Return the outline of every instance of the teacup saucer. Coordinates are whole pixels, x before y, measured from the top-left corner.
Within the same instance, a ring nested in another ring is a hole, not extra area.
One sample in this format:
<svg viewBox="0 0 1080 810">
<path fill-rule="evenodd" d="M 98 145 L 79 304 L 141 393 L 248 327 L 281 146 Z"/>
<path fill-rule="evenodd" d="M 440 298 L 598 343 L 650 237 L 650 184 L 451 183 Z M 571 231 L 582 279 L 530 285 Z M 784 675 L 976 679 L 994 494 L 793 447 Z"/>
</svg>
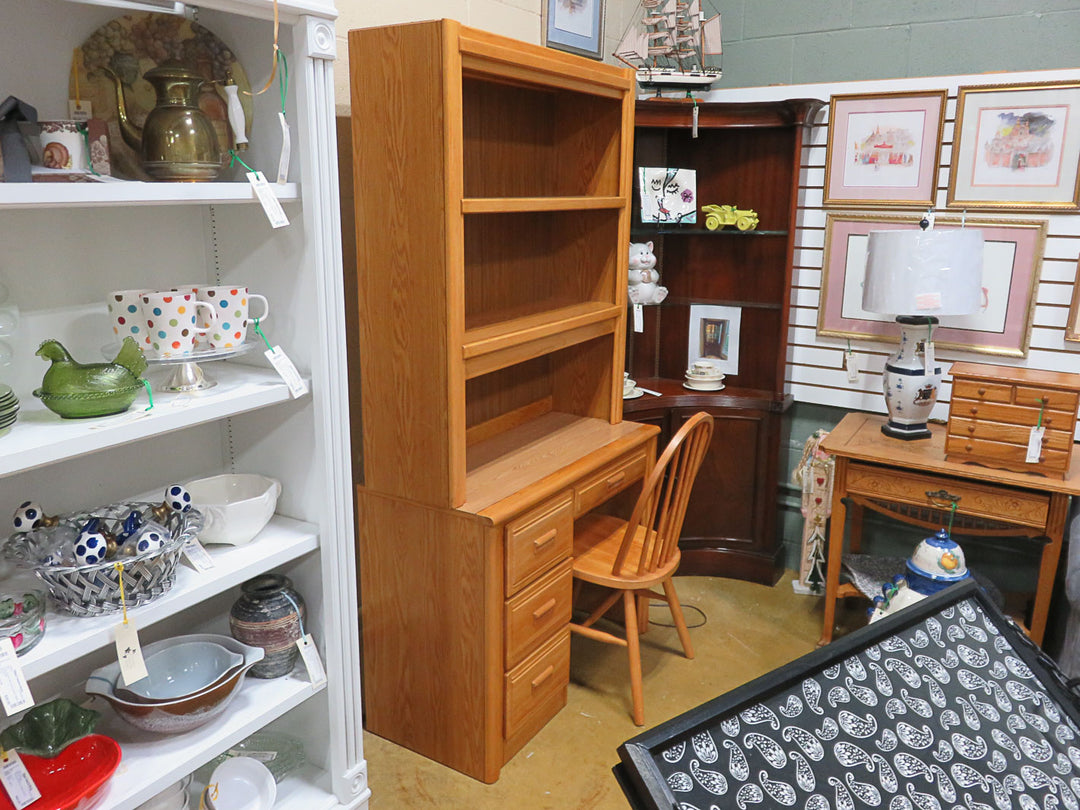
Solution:
<svg viewBox="0 0 1080 810">
<path fill-rule="evenodd" d="M 630 393 L 623 393 L 623 400 L 636 399 L 644 395 L 644 390 L 635 387 Z"/>
<path fill-rule="evenodd" d="M 683 383 L 683 387 L 691 390 L 702 391 L 718 391 L 726 388 L 721 380 L 712 381 L 692 382 L 688 380 Z"/>
</svg>

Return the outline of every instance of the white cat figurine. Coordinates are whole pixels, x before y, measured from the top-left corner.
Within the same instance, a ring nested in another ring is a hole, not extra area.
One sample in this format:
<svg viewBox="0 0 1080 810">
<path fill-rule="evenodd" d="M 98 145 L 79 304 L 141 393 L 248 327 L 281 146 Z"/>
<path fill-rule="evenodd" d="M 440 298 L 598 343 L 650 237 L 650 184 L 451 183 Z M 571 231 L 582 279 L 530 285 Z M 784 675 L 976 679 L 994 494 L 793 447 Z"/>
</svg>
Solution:
<svg viewBox="0 0 1080 810">
<path fill-rule="evenodd" d="M 631 243 L 629 248 L 628 297 L 632 304 L 660 304 L 668 294 L 667 288 L 659 285 L 660 276 L 656 268 L 656 258 L 653 252 L 653 242 L 643 243 Z"/>
</svg>

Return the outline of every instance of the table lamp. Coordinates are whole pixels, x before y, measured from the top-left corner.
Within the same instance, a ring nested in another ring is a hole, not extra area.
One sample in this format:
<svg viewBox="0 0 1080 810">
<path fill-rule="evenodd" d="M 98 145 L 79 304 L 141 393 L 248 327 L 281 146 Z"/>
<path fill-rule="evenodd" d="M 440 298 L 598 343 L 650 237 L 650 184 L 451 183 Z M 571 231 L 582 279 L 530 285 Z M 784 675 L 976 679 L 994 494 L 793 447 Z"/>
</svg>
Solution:
<svg viewBox="0 0 1080 810">
<path fill-rule="evenodd" d="M 927 421 L 936 400 L 943 372 L 935 360 L 931 339 L 933 327 L 941 315 L 964 315 L 978 312 L 982 302 L 983 233 L 979 230 L 964 228 L 933 229 L 925 219 L 920 230 L 870 231 L 862 306 L 866 311 L 895 315 L 902 332 L 898 351 L 886 361 L 883 386 L 889 418 L 882 430 L 886 435 L 903 439 L 930 438 Z"/>
</svg>

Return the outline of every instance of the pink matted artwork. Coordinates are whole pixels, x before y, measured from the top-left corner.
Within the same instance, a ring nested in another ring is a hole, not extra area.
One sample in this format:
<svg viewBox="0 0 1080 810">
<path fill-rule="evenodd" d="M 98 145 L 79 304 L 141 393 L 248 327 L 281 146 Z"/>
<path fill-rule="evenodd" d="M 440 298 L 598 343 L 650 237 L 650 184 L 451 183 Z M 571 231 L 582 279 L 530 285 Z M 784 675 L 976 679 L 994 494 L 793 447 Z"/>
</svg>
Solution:
<svg viewBox="0 0 1080 810">
<path fill-rule="evenodd" d="M 982 229 L 984 236 L 983 278 L 983 305 L 974 315 L 942 317 L 934 332 L 935 343 L 939 346 L 1004 356 L 1022 357 L 1027 355 L 1034 304 L 1047 228 L 1046 220 L 993 220 L 967 218 L 966 227 Z M 826 239 L 818 320 L 819 335 L 897 342 L 900 334 L 892 316 L 911 313 L 894 313 L 890 315 L 868 312 L 862 308 L 862 289 L 865 271 L 868 234 L 874 230 L 912 229 L 919 226 L 909 217 L 828 214 L 827 218 Z M 960 218 L 938 216 L 936 228 L 959 228 Z"/>
<path fill-rule="evenodd" d="M 865 95 L 840 95 L 831 97 L 826 166 L 825 205 L 868 206 L 932 206 L 939 158 L 946 91 L 942 90 L 922 93 L 888 93 Z"/>
</svg>

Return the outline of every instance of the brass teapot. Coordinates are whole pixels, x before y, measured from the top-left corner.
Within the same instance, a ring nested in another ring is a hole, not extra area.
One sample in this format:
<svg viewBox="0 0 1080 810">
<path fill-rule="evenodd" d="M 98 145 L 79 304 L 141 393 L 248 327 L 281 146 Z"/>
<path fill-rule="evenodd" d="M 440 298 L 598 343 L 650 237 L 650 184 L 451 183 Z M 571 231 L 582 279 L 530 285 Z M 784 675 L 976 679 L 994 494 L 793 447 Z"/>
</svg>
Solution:
<svg viewBox="0 0 1080 810">
<path fill-rule="evenodd" d="M 120 132 L 125 142 L 139 154 L 143 170 L 155 180 L 170 181 L 207 181 L 215 179 L 222 169 L 222 154 L 216 131 L 209 117 L 198 106 L 198 95 L 206 80 L 196 72 L 176 62 L 166 62 L 147 72 L 144 77 L 154 88 L 157 102 L 140 128 L 129 119 L 121 81 L 111 70 L 102 67 L 101 72 L 112 81 L 115 87 Z"/>
</svg>

